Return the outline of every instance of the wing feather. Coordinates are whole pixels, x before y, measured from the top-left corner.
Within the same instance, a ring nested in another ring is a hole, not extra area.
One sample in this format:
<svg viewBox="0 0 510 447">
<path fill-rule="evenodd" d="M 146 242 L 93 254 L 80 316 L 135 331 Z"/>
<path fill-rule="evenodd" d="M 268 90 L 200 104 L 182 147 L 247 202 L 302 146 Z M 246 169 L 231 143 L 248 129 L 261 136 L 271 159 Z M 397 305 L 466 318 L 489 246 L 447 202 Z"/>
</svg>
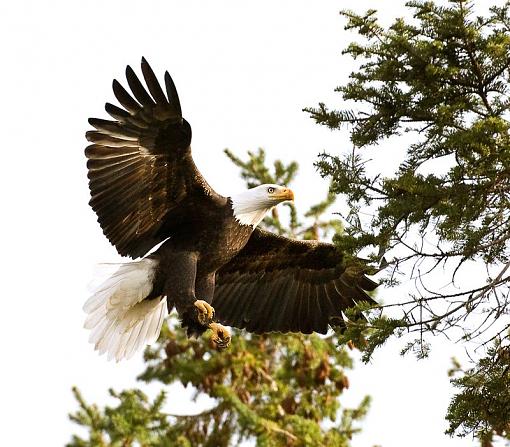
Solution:
<svg viewBox="0 0 510 447">
<path fill-rule="evenodd" d="M 164 76 L 165 84 L 166 89 L 169 100 L 174 106 L 175 110 L 178 115 L 182 115 L 180 103 L 175 85 L 168 71 L 166 71 Z"/>
<path fill-rule="evenodd" d="M 134 115 L 141 110 L 141 106 L 137 103 L 119 82 L 115 78 L 112 83 L 112 87 L 114 94 L 116 98 L 123 107 L 132 115 Z"/>
<path fill-rule="evenodd" d="M 360 301 L 375 302 L 366 292 L 374 290 L 377 284 L 366 276 L 368 269 L 364 262 L 356 259 L 345 261 L 334 245 L 312 241 L 300 241 L 294 240 L 256 229 L 244 249 L 232 260 L 218 271 L 216 277 L 216 288 L 212 303 L 219 321 L 257 333 L 274 332 L 297 332 L 310 333 L 314 331 L 326 334 L 329 325 L 345 326 L 343 312 Z"/>
<path fill-rule="evenodd" d="M 318 293 L 317 284 L 314 283 L 310 284 L 309 299 L 309 309 L 308 317 L 307 321 L 309 322 L 308 328 L 310 332 L 314 332 L 314 328 L 319 328 L 317 332 L 320 332 L 321 324 L 321 320 L 323 316 L 324 309 L 322 309 Z"/>
<path fill-rule="evenodd" d="M 145 59 L 146 58 L 142 58 L 142 63 L 141 65 L 144 78 L 150 93 L 158 105 L 165 105 L 169 103 L 152 69 Z"/>
<path fill-rule="evenodd" d="M 126 77 L 131 94 L 115 79 L 112 85 L 114 94 L 121 106 L 105 103 L 105 110 L 114 120 L 90 118 L 88 123 L 96 129 L 86 132 L 86 138 L 92 143 L 86 149 L 89 184 L 91 195 L 90 205 L 96 213 L 104 233 L 121 254 L 135 258 L 142 256 L 155 245 L 167 238 L 194 219 L 197 209 L 206 211 L 211 207 L 223 206 L 226 199 L 215 193 L 198 171 L 191 156 L 191 126 L 183 119 L 176 88 L 169 74 L 165 72 L 165 87 L 168 94 L 167 98 L 148 62 L 143 57 L 141 66 L 146 89 L 130 65 L 126 69 Z"/>
<path fill-rule="evenodd" d="M 139 103 L 146 107 L 151 108 L 155 106 L 156 104 L 147 92 L 138 78 L 132 68 L 128 65 L 126 68 L 126 77 L 129 86 L 135 97 Z"/>
<path fill-rule="evenodd" d="M 268 331 L 270 327 L 274 324 L 275 314 L 276 316 L 275 310 L 281 306 L 280 293 L 286 279 L 284 276 L 279 276 L 271 275 L 266 278 L 266 288 L 262 296 L 259 298 L 263 305 L 260 310 L 260 318 L 264 323 L 263 327 L 265 331 Z"/>
<path fill-rule="evenodd" d="M 268 323 L 268 328 L 274 326 L 281 317 L 280 309 L 285 308 L 287 303 L 288 297 L 286 293 L 292 281 L 293 281 L 292 276 L 282 275 L 279 279 L 279 283 L 276 290 L 273 295 L 268 298 L 271 303 L 268 307 L 266 312 L 266 316 Z"/>
<path fill-rule="evenodd" d="M 109 146 L 98 144 L 92 144 L 86 148 L 85 152 L 88 157 L 92 160 L 111 160 L 111 162 L 117 162 L 119 158 L 124 158 L 130 156 L 137 157 L 139 152 L 136 147 L 130 146 Z"/>
<path fill-rule="evenodd" d="M 310 308 L 311 294 L 312 284 L 306 281 L 303 286 L 303 293 L 302 293 L 300 310 L 297 322 L 299 331 L 305 333 L 310 333 L 314 330 L 310 328 L 312 320 L 310 313 Z M 314 309 L 315 312 L 318 309 Z"/>
<path fill-rule="evenodd" d="M 304 302 L 304 298 L 306 291 L 307 285 L 304 281 L 299 281 L 299 286 L 296 293 L 296 301 L 294 306 L 293 306 L 288 314 L 289 315 L 290 325 L 291 331 L 296 332 L 300 331 L 300 326 L 301 312 L 305 304 Z"/>
<path fill-rule="evenodd" d="M 118 147 L 127 147 L 138 148 L 139 146 L 137 141 L 131 141 L 119 139 L 102 133 L 97 131 L 86 131 L 86 137 L 89 142 L 96 143 L 95 147 L 99 146 Z M 88 153 L 86 151 L 86 156 L 91 153 L 93 153 L 94 145 L 87 147 L 87 149 L 90 149 Z"/>
<path fill-rule="evenodd" d="M 291 330 L 290 320 L 288 316 L 291 310 L 294 306 L 295 299 L 299 286 L 302 284 L 293 277 L 292 278 L 292 284 L 286 292 L 285 302 L 282 305 L 280 312 L 280 316 L 279 320 L 275 323 L 275 327 L 280 327 L 282 332 L 287 332 Z"/>
</svg>

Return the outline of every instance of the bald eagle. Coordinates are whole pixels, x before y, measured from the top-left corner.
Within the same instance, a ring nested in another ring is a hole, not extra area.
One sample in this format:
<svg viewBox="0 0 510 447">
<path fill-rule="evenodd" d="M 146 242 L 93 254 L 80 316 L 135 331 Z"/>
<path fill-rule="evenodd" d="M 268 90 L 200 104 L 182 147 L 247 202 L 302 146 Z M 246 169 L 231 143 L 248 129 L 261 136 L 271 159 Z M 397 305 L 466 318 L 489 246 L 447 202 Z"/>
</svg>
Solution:
<svg viewBox="0 0 510 447">
<path fill-rule="evenodd" d="M 279 332 L 326 333 L 329 325 L 344 325 L 343 311 L 360 301 L 372 301 L 365 291 L 373 291 L 377 284 L 366 277 L 358 261 L 346 262 L 334 245 L 313 241 L 292 240 L 257 228 L 267 212 L 283 201 L 294 200 L 293 192 L 285 186 L 266 184 L 224 198 L 212 189 L 195 166 L 191 153 L 191 126 L 183 117 L 175 85 L 167 71 L 164 77 L 166 95 L 149 64 L 142 57 L 141 68 L 146 89 L 130 66 L 125 69 L 130 93 L 116 80 L 112 81 L 114 94 L 122 107 L 106 103 L 105 110 L 114 120 L 91 118 L 88 123 L 96 129 L 86 132 L 86 138 L 91 144 L 85 149 L 91 198 L 90 204 L 105 235 L 121 255 L 140 260 L 120 265 L 117 271 L 97 289 L 83 306 L 87 315 L 85 327 L 91 330 L 90 340 L 100 352 L 118 360 L 131 357 L 138 349 L 156 340 L 166 315 L 175 307 L 189 336 L 198 335 L 210 328 L 212 340 L 220 350 L 230 343 L 230 331 L 223 324 L 256 333 Z"/>
</svg>

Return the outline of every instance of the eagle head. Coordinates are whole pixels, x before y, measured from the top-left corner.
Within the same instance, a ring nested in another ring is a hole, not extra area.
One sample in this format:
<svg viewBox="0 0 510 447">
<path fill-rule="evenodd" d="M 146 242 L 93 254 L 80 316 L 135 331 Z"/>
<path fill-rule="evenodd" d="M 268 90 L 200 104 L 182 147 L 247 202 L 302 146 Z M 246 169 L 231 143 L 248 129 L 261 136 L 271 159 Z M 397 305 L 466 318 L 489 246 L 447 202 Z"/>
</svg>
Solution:
<svg viewBox="0 0 510 447">
<path fill-rule="evenodd" d="M 264 217 L 267 212 L 280 203 L 285 201 L 294 200 L 294 194 L 291 189 L 284 186 L 273 184 L 263 184 L 231 197 L 232 207 L 234 216 L 241 224 L 246 225 L 257 226 Z"/>
</svg>

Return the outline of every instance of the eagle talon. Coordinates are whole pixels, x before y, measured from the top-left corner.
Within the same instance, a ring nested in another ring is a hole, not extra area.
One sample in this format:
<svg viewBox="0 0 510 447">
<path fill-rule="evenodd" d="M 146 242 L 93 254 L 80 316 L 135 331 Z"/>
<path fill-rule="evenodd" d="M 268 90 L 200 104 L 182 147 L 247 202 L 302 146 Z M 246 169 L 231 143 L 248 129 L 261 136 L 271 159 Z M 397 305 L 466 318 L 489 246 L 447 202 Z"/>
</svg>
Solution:
<svg viewBox="0 0 510 447">
<path fill-rule="evenodd" d="M 222 325 L 218 323 L 210 323 L 209 326 L 213 333 L 211 339 L 217 349 L 220 350 L 226 349 L 230 344 L 231 340 L 231 336 L 230 332 L 227 328 Z"/>
<path fill-rule="evenodd" d="M 195 300 L 194 305 L 198 310 L 197 318 L 200 324 L 204 326 L 208 326 L 211 322 L 213 320 L 215 311 L 213 307 L 209 305 L 206 301 L 200 300 Z"/>
</svg>

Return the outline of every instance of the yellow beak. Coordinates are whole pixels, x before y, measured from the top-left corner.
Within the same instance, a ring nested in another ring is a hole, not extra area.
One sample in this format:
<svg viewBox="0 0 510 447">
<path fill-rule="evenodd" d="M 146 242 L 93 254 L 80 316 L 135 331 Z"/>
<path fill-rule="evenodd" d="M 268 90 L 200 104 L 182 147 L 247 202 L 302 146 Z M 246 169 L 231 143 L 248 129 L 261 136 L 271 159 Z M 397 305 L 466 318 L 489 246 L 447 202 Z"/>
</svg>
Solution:
<svg viewBox="0 0 510 447">
<path fill-rule="evenodd" d="M 294 194 L 292 190 L 288 188 L 285 188 L 281 193 L 275 196 L 276 199 L 280 201 L 284 201 L 288 200 L 293 201 L 294 199 Z"/>
</svg>

